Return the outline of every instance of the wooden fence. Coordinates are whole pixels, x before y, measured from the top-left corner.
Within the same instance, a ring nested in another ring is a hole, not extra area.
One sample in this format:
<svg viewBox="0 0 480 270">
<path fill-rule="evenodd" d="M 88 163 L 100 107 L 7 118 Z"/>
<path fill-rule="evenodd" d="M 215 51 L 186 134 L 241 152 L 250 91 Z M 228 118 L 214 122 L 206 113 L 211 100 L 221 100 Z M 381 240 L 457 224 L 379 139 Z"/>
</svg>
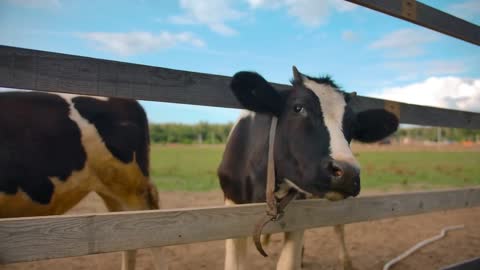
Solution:
<svg viewBox="0 0 480 270">
<path fill-rule="evenodd" d="M 232 207 L 219 207 L 108 213 L 89 215 L 40 217 L 7 219 L 0 222 L 0 263 L 7 263 L 93 254 L 158 246 L 165 246 L 217 240 L 251 235 L 256 222 L 265 215 L 266 204 L 262 203 L 241 205 Z M 423 192 L 363 197 L 335 202 L 316 200 L 293 201 L 288 207 L 285 215 L 279 222 L 271 223 L 264 229 L 264 233 L 271 233 L 350 223 L 426 213 L 430 212 L 480 206 L 480 188 L 428 192 Z"/>
<path fill-rule="evenodd" d="M 250 235 L 255 221 L 264 214 L 266 204 L 250 204 L 241 206 L 134 212 L 110 213 L 90 215 L 17 218 L 0 220 L 0 264 L 102 253 L 125 250 L 208 241 Z M 229 77 L 112 61 L 0 45 L 0 87 L 128 98 L 190 104 L 239 108 L 238 104 L 228 89 Z M 480 206 L 480 188 L 364 197 L 336 202 L 328 202 L 317 200 L 296 201 L 289 205 L 285 217 L 278 222 L 269 224 L 264 231 L 270 233 L 373 220 L 438 211 Z M 412 0 L 347 0 L 456 37 L 480 46 L 480 27 Z M 415 105 L 359 96 L 354 105 L 356 111 L 374 108 L 385 108 L 399 116 L 401 122 L 410 124 L 480 129 L 480 113 L 474 113 Z M 286 85 L 276 85 L 282 89 Z"/>
</svg>

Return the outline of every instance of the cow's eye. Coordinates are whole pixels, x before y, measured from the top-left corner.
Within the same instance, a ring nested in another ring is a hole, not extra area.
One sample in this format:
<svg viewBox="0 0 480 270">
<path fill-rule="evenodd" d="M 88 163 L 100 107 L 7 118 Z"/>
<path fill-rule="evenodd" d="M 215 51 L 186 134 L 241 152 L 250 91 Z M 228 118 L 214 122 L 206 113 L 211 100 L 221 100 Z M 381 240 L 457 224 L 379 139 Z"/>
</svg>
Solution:
<svg viewBox="0 0 480 270">
<path fill-rule="evenodd" d="M 294 106 L 294 112 L 299 113 L 304 113 L 305 111 L 304 107 L 301 105 L 297 105 L 299 104 L 295 105 Z"/>
</svg>

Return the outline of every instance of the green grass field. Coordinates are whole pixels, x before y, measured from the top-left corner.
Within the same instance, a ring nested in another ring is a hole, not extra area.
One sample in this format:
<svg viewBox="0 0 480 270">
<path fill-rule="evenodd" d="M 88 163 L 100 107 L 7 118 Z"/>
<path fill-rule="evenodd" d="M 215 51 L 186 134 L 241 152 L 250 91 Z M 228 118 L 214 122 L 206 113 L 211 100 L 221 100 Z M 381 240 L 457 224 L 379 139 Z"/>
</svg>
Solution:
<svg viewBox="0 0 480 270">
<path fill-rule="evenodd" d="M 221 158 L 223 151 L 223 146 L 217 145 L 210 146 L 208 145 L 176 145 L 172 146 L 156 145 L 151 146 L 151 173 L 154 181 L 161 190 L 175 190 L 198 191 L 204 191 L 219 188 L 218 180 L 216 174 L 216 170 Z"/>
<path fill-rule="evenodd" d="M 380 151 L 382 152 L 361 151 L 356 154 L 362 166 L 362 189 L 375 189 L 386 190 L 396 189 L 425 189 L 445 187 L 458 187 L 480 185 L 480 152 L 430 152 L 424 151 L 406 152 Z M 222 156 L 223 146 L 193 145 L 177 145 L 171 146 L 153 145 L 151 151 L 152 158 L 151 162 L 152 174 L 153 179 L 161 190 L 206 191 L 219 188 L 218 180 L 216 176 L 216 169 Z"/>
</svg>

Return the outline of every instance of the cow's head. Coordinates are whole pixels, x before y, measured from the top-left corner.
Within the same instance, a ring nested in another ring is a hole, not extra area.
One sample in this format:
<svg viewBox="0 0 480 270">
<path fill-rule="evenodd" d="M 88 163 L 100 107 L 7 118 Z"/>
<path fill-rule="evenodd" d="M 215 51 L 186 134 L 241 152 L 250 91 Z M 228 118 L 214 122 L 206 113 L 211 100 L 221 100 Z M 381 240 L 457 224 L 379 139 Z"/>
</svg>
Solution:
<svg viewBox="0 0 480 270">
<path fill-rule="evenodd" d="M 394 132 L 398 126 L 398 120 L 396 116 L 382 109 L 364 111 L 357 114 L 354 113 L 349 103 L 353 95 L 341 91 L 329 77 L 313 78 L 303 75 L 294 67 L 294 74 L 293 87 L 286 91 L 278 91 L 261 76 L 253 72 L 239 72 L 232 78 L 231 87 L 239 102 L 247 109 L 260 113 L 267 113 L 278 117 L 278 122 L 275 145 L 275 158 L 277 182 L 282 181 L 292 187 L 304 193 L 316 196 L 323 196 L 328 193 L 339 193 L 343 196 L 357 196 L 360 191 L 360 167 L 350 148 L 350 141 L 354 139 L 364 142 L 372 142 L 383 139 Z"/>
</svg>

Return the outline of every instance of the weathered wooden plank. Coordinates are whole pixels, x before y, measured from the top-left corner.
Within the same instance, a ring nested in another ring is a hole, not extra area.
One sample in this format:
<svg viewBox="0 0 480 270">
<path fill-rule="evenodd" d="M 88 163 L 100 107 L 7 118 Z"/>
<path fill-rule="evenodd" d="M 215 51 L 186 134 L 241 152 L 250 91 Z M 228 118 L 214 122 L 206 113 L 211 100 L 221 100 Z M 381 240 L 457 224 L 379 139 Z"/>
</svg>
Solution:
<svg viewBox="0 0 480 270">
<path fill-rule="evenodd" d="M 0 264 L 101 253 L 158 246 L 174 245 L 223 239 L 251 235 L 255 223 L 265 212 L 265 204 L 252 204 L 230 207 L 217 207 L 190 209 L 113 213 L 90 215 L 6 219 L 0 220 Z M 436 211 L 480 206 L 480 188 L 410 193 L 364 197 L 336 202 L 316 200 L 297 201 L 288 206 L 285 216 L 278 222 L 269 224 L 265 229 L 264 233 L 271 233 L 350 223 L 426 213 Z"/>
<path fill-rule="evenodd" d="M 176 70 L 83 57 L 4 46 L 0 46 L 0 86 L 12 88 L 59 92 L 118 97 L 213 106 L 239 107 L 238 103 L 228 89 L 229 77 Z"/>
<path fill-rule="evenodd" d="M 405 20 L 416 24 L 442 33 L 480 46 L 480 27 L 474 24 L 444 12 L 414 0 L 391 0 L 387 1 L 381 0 L 346 0 L 348 1 L 377 11 Z M 406 12 L 408 8 L 413 12 Z"/>
<path fill-rule="evenodd" d="M 175 70 L 164 68 L 111 61 L 91 58 L 4 46 L 0 46 L 0 87 L 71 93 L 104 96 L 110 96 L 168 102 L 236 108 L 241 107 L 228 88 L 230 77 L 200 73 Z M 469 128 L 480 128 L 480 113 L 466 112 L 398 103 L 400 110 L 400 121 L 404 123 L 422 125 Z M 357 97 L 354 104 L 354 110 L 359 111 L 375 108 L 385 108 L 385 100 L 363 97 Z M 280 89 L 286 89 L 288 85 L 274 84 Z"/>
<path fill-rule="evenodd" d="M 480 113 L 467 112 L 463 111 L 416 105 L 373 98 L 359 97 L 353 101 L 354 110 L 359 111 L 377 108 L 385 108 L 387 104 L 395 104 L 398 108 L 400 120 L 401 123 L 428 126 L 435 126 L 472 129 L 480 129 Z"/>
</svg>

